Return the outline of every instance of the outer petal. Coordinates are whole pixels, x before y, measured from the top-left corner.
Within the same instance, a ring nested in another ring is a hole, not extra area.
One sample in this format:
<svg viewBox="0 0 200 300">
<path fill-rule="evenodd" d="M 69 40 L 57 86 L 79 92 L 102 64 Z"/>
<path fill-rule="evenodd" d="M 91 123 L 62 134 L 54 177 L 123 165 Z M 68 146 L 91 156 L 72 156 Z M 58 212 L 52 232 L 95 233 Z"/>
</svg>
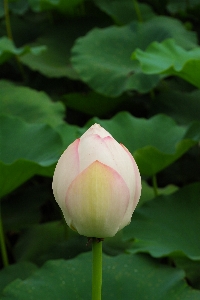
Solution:
<svg viewBox="0 0 200 300">
<path fill-rule="evenodd" d="M 79 162 L 78 147 L 81 139 L 77 139 L 71 144 L 69 146 L 64 152 L 61 156 L 56 166 L 53 178 L 53 182 L 52 185 L 54 196 L 57 202 L 62 210 L 65 208 L 65 199 L 67 190 L 69 186 L 74 179 L 79 173 Z"/>
<path fill-rule="evenodd" d="M 70 186 L 67 192 L 66 199 L 66 203 L 68 214 L 66 217 L 65 212 L 67 210 L 63 210 L 67 223 L 71 228 L 76 229 L 81 234 L 90 237 L 96 237 L 101 238 L 114 236 L 119 229 L 121 223 L 128 206 L 130 197 L 129 190 L 122 177 L 113 169 L 97 161 L 96 161 L 75 178 L 75 179 Z"/>
<path fill-rule="evenodd" d="M 135 202 L 135 207 L 139 201 L 139 199 L 141 195 L 141 178 L 139 170 L 137 165 L 133 157 L 126 147 L 122 144 L 121 145 L 127 153 L 129 156 L 132 162 L 134 170 L 136 183 L 135 196 L 134 194 Z"/>
<path fill-rule="evenodd" d="M 129 224 L 132 214 L 136 207 L 139 201 L 141 194 L 141 178 L 138 167 L 133 157 L 126 147 L 122 144 L 121 145 L 123 148 L 127 153 L 130 158 L 131 163 L 134 171 L 134 176 L 132 177 L 130 177 L 130 184 L 135 187 L 134 188 L 132 191 L 131 196 L 130 204 L 124 216 L 123 221 L 121 224 L 120 229 L 121 229 L 127 225 Z"/>
</svg>

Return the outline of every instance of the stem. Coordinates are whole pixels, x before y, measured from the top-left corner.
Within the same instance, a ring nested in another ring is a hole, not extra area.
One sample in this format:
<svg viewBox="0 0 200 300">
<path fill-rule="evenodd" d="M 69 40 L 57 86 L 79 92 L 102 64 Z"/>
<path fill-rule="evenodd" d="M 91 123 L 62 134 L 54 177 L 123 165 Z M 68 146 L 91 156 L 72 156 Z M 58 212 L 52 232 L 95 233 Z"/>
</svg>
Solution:
<svg viewBox="0 0 200 300">
<path fill-rule="evenodd" d="M 158 196 L 158 192 L 157 179 L 155 173 L 152 178 L 153 187 L 155 196 L 157 197 Z"/>
<path fill-rule="evenodd" d="M 8 38 L 14 43 L 12 32 L 10 19 L 9 10 L 8 0 L 4 0 L 4 5 L 5 19 L 6 29 Z M 26 76 L 22 65 L 21 63 L 18 55 L 15 55 L 15 58 L 20 72 L 23 80 L 25 81 L 26 80 Z"/>
<path fill-rule="evenodd" d="M 155 93 L 153 88 L 150 92 L 150 96 L 151 100 L 155 100 Z"/>
<path fill-rule="evenodd" d="M 1 213 L 1 208 L 0 211 L 0 239 L 1 251 L 2 259 L 4 267 L 8 266 L 9 265 L 7 252 L 6 249 L 5 240 L 3 228 Z"/>
<path fill-rule="evenodd" d="M 9 12 L 8 0 L 4 0 L 4 5 L 5 17 L 6 29 L 8 38 L 13 41 L 13 39 L 11 27 Z"/>
<path fill-rule="evenodd" d="M 137 0 L 133 0 L 134 8 L 136 12 L 137 17 L 139 22 L 143 22 L 143 21 L 141 13 Z"/>
<path fill-rule="evenodd" d="M 101 300 L 101 296 L 102 278 L 102 241 L 98 241 L 98 239 L 94 238 L 93 237 L 92 243 L 93 261 L 92 280 L 92 300 Z"/>
</svg>

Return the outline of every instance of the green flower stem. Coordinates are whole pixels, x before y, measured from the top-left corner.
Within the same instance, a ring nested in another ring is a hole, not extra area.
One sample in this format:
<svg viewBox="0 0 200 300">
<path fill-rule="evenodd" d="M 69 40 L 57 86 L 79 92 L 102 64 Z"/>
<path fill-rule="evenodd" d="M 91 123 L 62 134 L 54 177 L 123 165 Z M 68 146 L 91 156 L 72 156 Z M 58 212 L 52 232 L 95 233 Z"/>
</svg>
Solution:
<svg viewBox="0 0 200 300">
<path fill-rule="evenodd" d="M 93 262 L 92 279 L 92 300 L 101 300 L 101 296 L 102 278 L 102 242 L 95 238 L 93 238 L 92 243 Z"/>
<path fill-rule="evenodd" d="M 3 227 L 1 213 L 1 208 L 0 210 L 0 241 L 1 251 L 2 259 L 4 267 L 8 266 L 9 265 L 7 252 L 6 250 L 5 239 L 3 229 Z"/>
<path fill-rule="evenodd" d="M 157 179 L 155 173 L 152 178 L 153 187 L 154 193 L 156 197 L 158 196 L 158 192 Z"/>
<path fill-rule="evenodd" d="M 142 16 L 141 13 L 140 8 L 138 4 L 138 1 L 137 0 L 133 0 L 134 8 L 136 12 L 137 17 L 139 22 L 143 22 Z"/>
</svg>

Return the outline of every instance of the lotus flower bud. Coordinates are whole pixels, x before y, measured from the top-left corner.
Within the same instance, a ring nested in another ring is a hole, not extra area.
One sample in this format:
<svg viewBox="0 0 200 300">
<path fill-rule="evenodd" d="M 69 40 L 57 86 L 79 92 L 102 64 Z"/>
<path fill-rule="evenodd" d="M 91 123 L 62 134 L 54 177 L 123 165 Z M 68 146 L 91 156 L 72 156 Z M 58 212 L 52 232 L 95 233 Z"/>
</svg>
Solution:
<svg viewBox="0 0 200 300">
<path fill-rule="evenodd" d="M 60 158 L 55 169 L 53 180 L 53 191 L 55 198 L 63 213 L 66 221 L 69 227 L 75 230 L 80 234 L 89 237 L 104 238 L 113 236 L 121 229 L 130 223 L 133 212 L 139 200 L 141 192 L 141 180 L 138 168 L 132 156 L 125 146 L 119 143 L 103 128 L 99 124 L 94 124 L 78 139 L 73 142 L 64 152 Z"/>
</svg>

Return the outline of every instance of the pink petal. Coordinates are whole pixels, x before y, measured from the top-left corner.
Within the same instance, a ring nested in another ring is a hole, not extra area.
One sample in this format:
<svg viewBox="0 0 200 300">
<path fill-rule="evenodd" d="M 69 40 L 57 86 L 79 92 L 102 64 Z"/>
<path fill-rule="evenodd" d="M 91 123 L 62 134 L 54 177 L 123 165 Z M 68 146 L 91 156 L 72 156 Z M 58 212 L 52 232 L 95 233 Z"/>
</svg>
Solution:
<svg viewBox="0 0 200 300">
<path fill-rule="evenodd" d="M 53 178 L 53 182 L 52 185 L 54 196 L 56 200 L 61 208 L 61 209 L 65 208 L 65 199 L 67 190 L 69 186 L 76 176 L 78 175 L 79 171 L 79 162 L 78 147 L 81 139 L 77 139 L 71 144 L 69 146 L 64 152 L 61 156 L 56 166 Z"/>
<path fill-rule="evenodd" d="M 90 237 L 96 237 L 101 238 L 114 236 L 118 230 L 128 206 L 130 196 L 128 187 L 122 177 L 114 170 L 98 161 L 95 161 L 79 175 L 75 179 L 69 187 L 66 196 L 67 216 L 65 215 L 66 220 L 69 226 L 77 230 L 81 234 Z"/>
</svg>

